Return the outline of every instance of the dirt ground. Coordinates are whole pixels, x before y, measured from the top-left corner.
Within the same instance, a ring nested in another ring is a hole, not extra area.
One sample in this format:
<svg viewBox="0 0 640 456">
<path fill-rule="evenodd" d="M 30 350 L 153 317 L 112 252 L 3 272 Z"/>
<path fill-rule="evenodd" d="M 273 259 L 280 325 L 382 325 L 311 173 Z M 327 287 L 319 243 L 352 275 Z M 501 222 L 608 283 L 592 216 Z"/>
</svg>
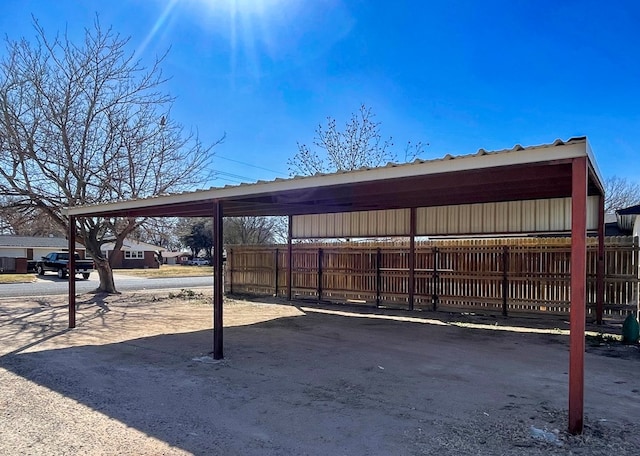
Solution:
<svg viewBox="0 0 640 456">
<path fill-rule="evenodd" d="M 212 308 L 206 290 L 130 293 L 114 296 L 80 295 L 77 329 L 67 330 L 65 296 L 36 299 L 0 299 L 0 454 L 5 455 L 403 455 L 637 455 L 640 444 L 640 351 L 635 347 L 607 343 L 607 338 L 592 338 L 586 343 L 585 432 L 580 436 L 567 435 L 568 345 L 565 321 L 448 314 L 440 312 L 413 313 L 307 303 L 262 302 L 227 299 L 225 303 L 225 360 L 212 361 Z"/>
</svg>

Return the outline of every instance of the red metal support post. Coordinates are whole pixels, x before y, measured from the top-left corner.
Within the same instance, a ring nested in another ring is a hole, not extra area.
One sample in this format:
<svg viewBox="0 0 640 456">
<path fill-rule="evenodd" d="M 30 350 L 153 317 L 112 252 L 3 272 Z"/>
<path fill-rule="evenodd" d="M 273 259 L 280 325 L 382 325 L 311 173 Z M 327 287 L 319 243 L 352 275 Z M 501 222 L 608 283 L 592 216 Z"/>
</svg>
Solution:
<svg viewBox="0 0 640 456">
<path fill-rule="evenodd" d="M 76 221 L 75 216 L 69 216 L 68 247 L 68 302 L 68 327 L 71 329 L 76 327 L 76 303 L 75 270 L 75 255 Z"/>
<path fill-rule="evenodd" d="M 586 298 L 586 236 L 587 182 L 587 157 L 573 158 L 572 169 L 571 241 L 571 261 L 570 332 L 569 389 L 569 421 L 568 426 L 570 434 L 580 434 L 583 429 L 584 407 L 584 362 L 585 340 Z"/>
<path fill-rule="evenodd" d="M 223 211 L 222 202 L 215 200 L 213 206 L 213 255 L 214 273 L 213 296 L 213 324 L 214 328 L 213 341 L 213 359 L 218 360 L 223 358 L 223 276 L 222 272 L 223 264 Z"/>
<path fill-rule="evenodd" d="M 604 301 L 604 295 L 605 291 L 604 286 L 605 264 L 605 224 L 604 195 L 599 196 L 598 211 L 598 246 L 597 263 L 596 286 L 596 321 L 599 326 L 603 323 Z"/>
</svg>

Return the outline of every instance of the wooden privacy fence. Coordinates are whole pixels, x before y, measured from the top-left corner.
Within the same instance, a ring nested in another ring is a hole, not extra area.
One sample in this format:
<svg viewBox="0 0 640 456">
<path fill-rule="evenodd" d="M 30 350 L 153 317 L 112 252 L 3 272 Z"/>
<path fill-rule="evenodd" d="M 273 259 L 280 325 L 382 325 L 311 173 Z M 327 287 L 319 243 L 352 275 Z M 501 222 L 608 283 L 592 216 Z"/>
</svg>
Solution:
<svg viewBox="0 0 640 456">
<path fill-rule="evenodd" d="M 568 315 L 570 299 L 570 238 L 527 238 L 523 239 L 499 239 L 424 241 L 416 243 L 412 273 L 409 242 L 297 244 L 292 245 L 291 293 L 295 297 L 306 297 L 321 300 L 415 309 L 488 310 L 504 312 L 543 312 Z M 274 246 L 231 246 L 227 248 L 226 289 L 232 293 L 253 293 L 287 296 L 287 245 Z M 605 315 L 622 316 L 636 309 L 638 299 L 639 255 L 638 238 L 614 237 L 605 239 Z M 587 308 L 589 315 L 595 315 L 597 250 L 597 240 L 589 238 L 587 250 Z M 413 274 L 414 290 L 408 284 Z"/>
<path fill-rule="evenodd" d="M 11 257 L 0 257 L 0 273 L 9 272 L 15 272 L 16 270 L 16 259 Z"/>
</svg>

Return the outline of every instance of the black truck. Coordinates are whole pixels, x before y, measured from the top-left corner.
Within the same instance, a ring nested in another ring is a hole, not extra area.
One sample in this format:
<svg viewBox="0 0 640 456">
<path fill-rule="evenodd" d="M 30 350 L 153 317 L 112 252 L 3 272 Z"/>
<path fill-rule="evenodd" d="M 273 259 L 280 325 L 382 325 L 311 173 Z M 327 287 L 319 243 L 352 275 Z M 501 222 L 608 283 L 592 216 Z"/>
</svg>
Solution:
<svg viewBox="0 0 640 456">
<path fill-rule="evenodd" d="M 39 276 L 45 275 L 46 272 L 56 272 L 59 278 L 66 278 L 69 274 L 68 264 L 69 260 L 69 253 L 65 251 L 61 252 L 52 252 L 41 258 L 36 264 L 36 270 Z M 93 268 L 93 260 L 81 260 L 76 252 L 75 257 L 75 274 L 82 274 L 83 279 L 88 279 Z"/>
</svg>

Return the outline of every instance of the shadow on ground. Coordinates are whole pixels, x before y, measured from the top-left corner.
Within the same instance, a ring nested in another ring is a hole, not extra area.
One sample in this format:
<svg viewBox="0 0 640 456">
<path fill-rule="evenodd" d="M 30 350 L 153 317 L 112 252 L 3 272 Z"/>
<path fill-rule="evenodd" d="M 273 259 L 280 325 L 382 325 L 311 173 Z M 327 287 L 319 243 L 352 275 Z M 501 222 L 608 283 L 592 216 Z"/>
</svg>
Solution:
<svg viewBox="0 0 640 456">
<path fill-rule="evenodd" d="M 376 317 L 405 314 L 366 310 L 357 316 L 334 313 L 335 305 L 302 308 L 301 315 L 225 328 L 225 360 L 216 363 L 208 357 L 212 343 L 212 330 L 152 336 L 101 345 L 87 345 L 25 353 L 17 350 L 0 358 L 0 367 L 167 444 L 193 454 L 432 454 L 547 454 L 566 454 L 566 449 L 530 439 L 530 427 L 564 430 L 568 377 L 567 337 L 502 331 L 455 326 Z M 589 368 L 597 370 L 590 394 L 601 394 L 600 389 L 617 377 L 621 396 L 616 399 L 610 389 L 605 397 L 587 401 L 590 421 L 606 436 L 598 421 L 603 416 L 617 429 L 631 416 L 638 416 L 640 394 L 631 391 L 640 363 L 637 358 L 622 368 L 620 360 L 596 357 Z M 104 313 L 109 307 L 99 297 L 95 303 Z M 611 411 L 610 401 L 619 400 L 618 410 Z M 562 445 L 581 445 L 581 441 L 565 440 Z M 625 454 L 626 433 L 618 453 Z M 629 448 L 637 448 L 638 440 L 632 440 Z"/>
</svg>

